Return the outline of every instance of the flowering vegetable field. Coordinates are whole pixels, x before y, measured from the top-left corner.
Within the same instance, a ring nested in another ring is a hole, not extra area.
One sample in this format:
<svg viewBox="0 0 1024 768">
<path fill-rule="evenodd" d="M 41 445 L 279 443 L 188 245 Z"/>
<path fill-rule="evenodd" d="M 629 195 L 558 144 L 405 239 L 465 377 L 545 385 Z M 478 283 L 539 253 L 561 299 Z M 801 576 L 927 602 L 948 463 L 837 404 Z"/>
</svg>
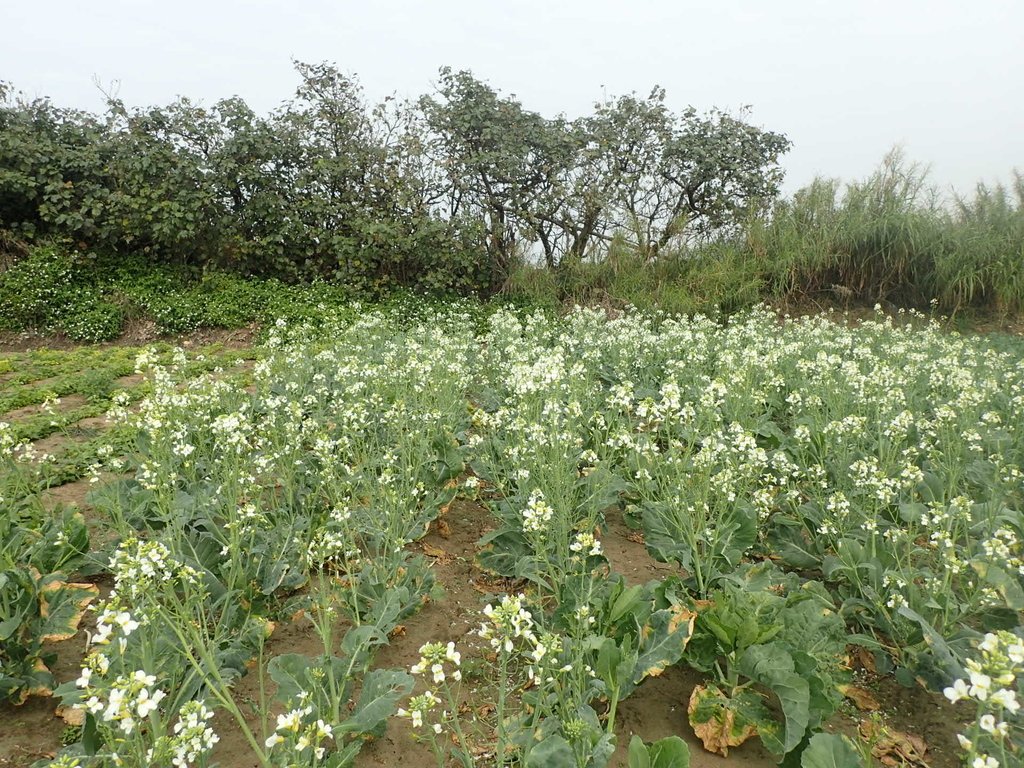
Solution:
<svg viewBox="0 0 1024 768">
<path fill-rule="evenodd" d="M 823 318 L 783 321 L 763 309 L 722 322 L 576 311 L 562 318 L 500 311 L 487 316 L 455 306 L 411 324 L 379 311 L 330 329 L 275 328 L 246 382 L 196 370 L 183 354 L 138 356 L 148 394 L 136 403 L 115 397 L 113 443 L 98 450 L 86 512 L 44 509 L 29 475 L 28 447 L 8 424 L 1 438 L 6 469 L 0 589 L 0 694 L 5 716 L 51 690 L 71 728 L 64 747 L 40 766 L 303 766 L 390 765 L 673 768 L 704 763 L 706 751 L 754 765 L 851 766 L 873 764 L 1021 766 L 1020 682 L 1024 671 L 1024 428 L 1024 345 L 1012 338 L 959 336 L 923 322 L 900 326 L 881 316 L 853 327 Z M 922 738 L 887 727 L 863 681 L 932 690 L 958 754 L 933 757 Z M 693 681 L 677 700 L 662 701 L 674 730 L 658 733 L 629 707 L 663 681 L 681 674 Z M 49 668 L 53 643 L 82 645 L 85 656 L 63 680 Z"/>
</svg>

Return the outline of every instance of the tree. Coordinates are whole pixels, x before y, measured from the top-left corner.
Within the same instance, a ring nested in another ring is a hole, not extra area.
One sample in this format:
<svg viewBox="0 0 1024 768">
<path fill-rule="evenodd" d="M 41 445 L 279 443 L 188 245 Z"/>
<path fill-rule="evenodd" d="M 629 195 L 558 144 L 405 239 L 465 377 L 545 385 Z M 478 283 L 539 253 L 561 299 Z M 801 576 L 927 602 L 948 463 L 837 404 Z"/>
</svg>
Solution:
<svg viewBox="0 0 1024 768">
<path fill-rule="evenodd" d="M 525 110 L 515 97 L 505 98 L 466 71 L 456 72 L 446 68 L 441 70 L 437 96 L 424 96 L 420 102 L 431 136 L 428 140 L 433 161 L 444 170 L 448 181 L 446 214 L 453 219 L 465 214 L 479 217 L 484 224 L 486 250 L 499 272 L 504 272 L 516 254 L 519 237 L 524 231 L 544 241 L 550 237 L 550 222 L 542 223 L 534 207 L 538 196 L 551 189 L 567 154 L 559 141 L 558 122 L 553 124 L 536 113 Z"/>
</svg>

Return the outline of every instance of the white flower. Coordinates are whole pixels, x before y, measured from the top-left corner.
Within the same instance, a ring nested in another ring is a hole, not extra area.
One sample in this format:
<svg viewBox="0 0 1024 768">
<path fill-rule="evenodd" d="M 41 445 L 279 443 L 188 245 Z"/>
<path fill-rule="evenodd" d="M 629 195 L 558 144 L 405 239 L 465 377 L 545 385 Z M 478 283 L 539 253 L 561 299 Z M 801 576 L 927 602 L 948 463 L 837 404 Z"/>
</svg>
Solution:
<svg viewBox="0 0 1024 768">
<path fill-rule="evenodd" d="M 1015 643 L 1008 646 L 1006 650 L 1009 659 L 1016 664 L 1024 664 L 1024 644 L 1019 643 Z"/>
<path fill-rule="evenodd" d="M 144 718 L 157 709 L 159 703 L 166 695 L 163 690 L 158 690 L 151 696 L 147 689 L 141 689 L 136 707 L 137 712 L 140 718 Z"/>
<path fill-rule="evenodd" d="M 1020 710 L 1020 705 L 1016 698 L 1016 691 L 1005 689 L 1000 689 L 991 694 L 990 699 L 992 703 L 1005 709 L 1014 714 Z"/>
<path fill-rule="evenodd" d="M 315 724 L 317 735 L 319 739 L 328 738 L 333 738 L 333 727 L 322 719 L 318 719 Z"/>
<path fill-rule="evenodd" d="M 947 699 L 954 703 L 969 697 L 968 687 L 963 679 L 957 679 L 951 687 L 946 687 L 943 692 Z"/>
<path fill-rule="evenodd" d="M 969 672 L 971 682 L 971 686 L 969 690 L 969 695 L 976 698 L 980 701 L 985 701 L 988 697 L 992 682 L 991 678 L 987 675 L 973 670 Z"/>
<path fill-rule="evenodd" d="M 456 651 L 454 642 L 449 641 L 446 647 L 446 658 L 456 666 L 460 665 L 461 660 L 461 656 L 460 652 Z"/>
<path fill-rule="evenodd" d="M 278 744 L 284 742 L 284 738 L 280 734 L 275 732 L 275 733 L 268 737 L 265 742 L 265 746 L 269 749 L 272 748 Z"/>
<path fill-rule="evenodd" d="M 303 712 L 300 710 L 292 710 L 290 712 L 277 716 L 277 722 L 276 731 L 285 731 L 298 732 L 301 726 L 301 719 Z"/>
</svg>

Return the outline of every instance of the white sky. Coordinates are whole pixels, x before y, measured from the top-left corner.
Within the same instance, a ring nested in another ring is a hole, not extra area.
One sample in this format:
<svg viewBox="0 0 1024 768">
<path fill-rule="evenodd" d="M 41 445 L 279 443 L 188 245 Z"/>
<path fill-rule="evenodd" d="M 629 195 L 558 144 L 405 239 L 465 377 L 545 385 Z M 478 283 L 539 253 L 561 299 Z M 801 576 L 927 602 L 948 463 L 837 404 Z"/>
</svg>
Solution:
<svg viewBox="0 0 1024 768">
<path fill-rule="evenodd" d="M 56 104 L 100 111 L 103 101 L 92 81 L 119 82 L 119 96 L 131 105 L 164 104 L 181 94 L 206 103 L 239 94 L 258 112 L 266 112 L 290 96 L 298 82 L 290 60 L 335 62 L 343 71 L 357 74 L 369 96 L 417 96 L 429 89 L 439 67 L 467 68 L 503 92 L 517 94 L 526 107 L 547 114 L 581 115 L 603 94 L 646 93 L 654 83 L 666 87 L 671 108 L 753 105 L 752 122 L 788 135 L 795 145 L 784 161 L 789 191 L 820 174 L 851 179 L 866 176 L 891 146 L 901 144 L 911 159 L 930 164 L 935 185 L 969 192 L 977 180 L 1007 181 L 1013 168 L 1024 168 L 1024 0 L 635 0 L 629 3 L 606 0 L 420 0 L 248 1 L 0 0 L 0 77 L 33 96 L 50 96 Z"/>
</svg>

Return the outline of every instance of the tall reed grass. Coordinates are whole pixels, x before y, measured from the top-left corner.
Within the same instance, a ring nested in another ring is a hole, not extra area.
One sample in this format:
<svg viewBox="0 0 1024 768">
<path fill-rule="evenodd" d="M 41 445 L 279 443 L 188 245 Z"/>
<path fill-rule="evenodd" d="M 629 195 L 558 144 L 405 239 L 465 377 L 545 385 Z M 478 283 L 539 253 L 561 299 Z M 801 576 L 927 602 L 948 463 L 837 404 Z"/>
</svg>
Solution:
<svg viewBox="0 0 1024 768">
<path fill-rule="evenodd" d="M 761 301 L 882 304 L 935 309 L 952 314 L 962 311 L 1004 317 L 1024 314 L 1024 175 L 1015 171 L 1010 186 L 979 184 L 972 195 L 945 202 L 928 182 L 927 169 L 909 161 L 895 149 L 867 179 L 847 184 L 821 177 L 775 205 L 769 215 L 751 219 L 735 230 L 712 241 L 682 246 L 652 262 L 642 259 L 621 239 L 615 239 L 602 256 L 553 273 L 524 263 L 512 270 L 504 294 L 536 303 L 625 304 L 688 313 L 716 308 L 729 312 Z"/>
</svg>

